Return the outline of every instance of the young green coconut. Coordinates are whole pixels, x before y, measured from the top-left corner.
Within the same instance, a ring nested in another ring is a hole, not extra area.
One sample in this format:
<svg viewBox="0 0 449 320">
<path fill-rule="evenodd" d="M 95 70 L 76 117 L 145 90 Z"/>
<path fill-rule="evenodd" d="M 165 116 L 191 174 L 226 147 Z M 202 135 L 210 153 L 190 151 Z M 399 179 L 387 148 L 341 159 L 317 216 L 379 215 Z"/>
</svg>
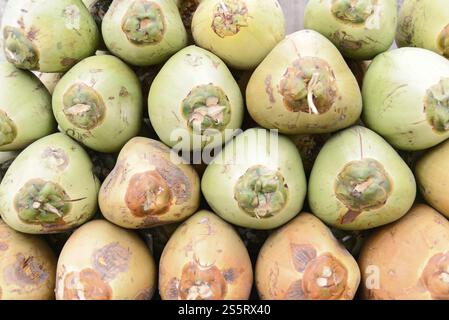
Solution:
<svg viewBox="0 0 449 320">
<path fill-rule="evenodd" d="M 191 217 L 176 230 L 165 247 L 160 260 L 159 277 L 159 292 L 162 300 L 245 300 L 249 298 L 253 282 L 253 272 L 250 257 L 244 244 L 235 230 L 231 226 L 209 211 L 200 211 Z"/>
<path fill-rule="evenodd" d="M 138 229 L 147 228 L 183 220 L 195 212 L 199 208 L 200 194 L 200 182 L 196 171 L 189 164 L 183 164 L 181 158 L 162 143 L 148 138 L 137 137 L 130 140 L 120 152 L 115 168 L 102 184 L 99 195 L 99 205 L 104 217 L 110 221 L 122 227 Z"/>
<path fill-rule="evenodd" d="M 196 44 L 216 54 L 232 67 L 238 69 L 254 69 L 285 36 L 285 21 L 282 9 L 277 0 L 203 0 L 195 11 L 192 22 L 192 32 Z"/>
<path fill-rule="evenodd" d="M 3 17 L 2 28 L 4 49 L 7 60 L 18 68 L 34 70 L 44 72 L 62 72 L 66 71 L 79 61 L 94 54 L 98 45 L 100 34 L 94 20 L 81 0 L 14 0 L 8 2 Z"/>
<path fill-rule="evenodd" d="M 90 219 L 97 210 L 97 196 L 99 188 L 99 183 L 92 171 L 92 163 L 87 154 L 76 142 L 61 133 L 57 133 L 36 141 L 20 153 L 8 169 L 0 185 L 0 210 L 2 219 L 11 227 L 20 232 L 35 234 L 43 234 L 63 232 L 78 226 Z"/>
<path fill-rule="evenodd" d="M 257 259 L 255 279 L 259 297 L 264 300 L 353 300 L 360 282 L 360 271 L 357 263 L 348 251 L 337 240 L 327 226 L 314 216 L 308 213 L 301 213 L 299 216 L 271 235 L 264 244 Z"/>
<path fill-rule="evenodd" d="M 420 204 L 415 206 L 406 216 L 394 223 L 378 229 L 370 236 L 362 249 L 359 264 L 362 274 L 362 298 L 369 300 L 449 300 L 449 222 L 440 214 L 428 206 Z"/>
<path fill-rule="evenodd" d="M 335 44 L 345 57 L 360 60 L 368 60 L 373 58 L 378 54 L 386 51 L 390 48 L 394 41 L 397 23 L 397 0 L 310 0 L 307 4 L 304 23 L 305 28 L 314 30 L 325 36 Z"/>
<path fill-rule="evenodd" d="M 399 20 L 396 37 L 397 44 L 401 47 L 418 47 L 431 50 L 449 59 L 449 8 L 446 0 L 404 0 L 399 15 Z"/>
<path fill-rule="evenodd" d="M 381 54 L 373 60 L 365 76 L 363 86 L 363 99 L 364 103 L 363 120 L 367 126 L 381 135 L 391 144 L 398 149 L 412 151 L 427 149 L 440 143 L 449 138 L 449 60 L 431 51 L 418 48 L 400 48 Z"/>
<path fill-rule="evenodd" d="M 208 203 L 215 212 L 227 221 L 239 226 L 255 229 L 271 229 L 281 226 L 299 213 L 302 208 L 306 192 L 306 180 L 301 158 L 296 146 L 287 138 L 264 129 L 257 128 L 248 130 L 238 136 L 224 148 L 208 166 L 202 178 L 202 191 Z"/>
<path fill-rule="evenodd" d="M 357 126 L 345 130 L 333 136 L 323 147 L 316 160 L 310 176 L 308 197 L 310 207 L 313 213 L 326 223 L 335 227 L 346 230 L 366 230 L 390 223 L 400 218 L 410 209 L 414 202 L 416 194 L 416 186 L 414 177 L 410 169 L 393 148 L 377 134 L 364 127 Z"/>
<path fill-rule="evenodd" d="M 177 149 L 181 149 L 190 151 L 205 148 L 212 148 L 220 146 L 232 138 L 233 131 L 241 127 L 244 113 L 243 100 L 239 87 L 226 65 L 215 55 L 205 50 L 195 46 L 189 46 L 176 54 L 165 64 L 152 83 L 148 99 L 149 115 L 152 125 L 160 139 L 166 144 Z M 167 94 L 160 94 L 167 91 Z"/>
<path fill-rule="evenodd" d="M 338 50 L 328 39 L 313 30 L 303 30 L 292 34 L 276 46 L 254 72 L 248 84 L 246 92 L 247 107 L 252 118 L 261 126 L 271 129 L 276 129 L 285 134 L 309 134 L 333 132 L 351 125 L 357 121 L 362 111 L 362 98 L 357 81 Z"/>
<path fill-rule="evenodd" d="M 449 171 L 447 168 L 449 156 L 449 141 L 446 141 L 426 153 L 417 161 L 415 169 L 415 174 L 421 194 L 430 205 L 449 218 L 449 199 L 447 195 L 449 194 L 449 187 L 447 182 L 449 181 Z"/>
<path fill-rule="evenodd" d="M 50 300 L 54 299 L 54 293 L 56 270 L 56 257 L 46 242 L 38 236 L 27 235 L 16 231 L 8 226 L 0 218 L 0 271 L 0 300 Z"/>
<path fill-rule="evenodd" d="M 39 138 L 49 135 L 56 130 L 56 123 L 53 116 L 51 104 L 51 97 L 49 93 L 39 80 L 30 72 L 18 69 L 9 63 L 5 62 L 0 63 L 0 151 L 14 151 L 22 149 Z"/>
<path fill-rule="evenodd" d="M 120 228 L 104 220 L 94 220 L 78 228 L 69 238 L 63 248 L 59 257 L 57 268 L 56 300 L 150 300 L 156 288 L 156 268 L 154 260 L 144 242 L 134 232 Z"/>
<path fill-rule="evenodd" d="M 142 94 L 139 80 L 133 71 L 119 59 L 110 55 L 102 55 L 88 58 L 79 63 L 63 76 L 56 86 L 53 96 L 53 111 L 61 130 L 86 146 L 96 151 L 110 153 L 119 151 L 127 141 L 138 134 L 142 120 Z"/>
<path fill-rule="evenodd" d="M 108 49 L 114 54 L 130 64 L 138 66 L 145 66 L 154 65 L 163 62 L 173 54 L 187 45 L 187 34 L 181 18 L 175 1 L 159 0 L 134 0 L 128 1 L 114 0 L 103 19 L 102 26 L 102 30 L 103 38 Z"/>
</svg>

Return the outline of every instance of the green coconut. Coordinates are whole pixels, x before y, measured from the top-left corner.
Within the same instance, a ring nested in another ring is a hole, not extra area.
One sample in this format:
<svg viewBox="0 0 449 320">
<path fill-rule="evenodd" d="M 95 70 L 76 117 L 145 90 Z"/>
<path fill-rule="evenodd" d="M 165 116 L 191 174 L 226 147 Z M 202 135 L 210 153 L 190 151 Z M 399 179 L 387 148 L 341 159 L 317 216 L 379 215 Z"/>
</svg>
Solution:
<svg viewBox="0 0 449 320">
<path fill-rule="evenodd" d="M 92 163 L 87 154 L 77 143 L 62 133 L 57 133 L 38 140 L 25 149 L 13 162 L 6 173 L 0 185 L 0 211 L 2 219 L 12 228 L 23 233 L 40 234 L 59 233 L 76 227 L 82 224 L 92 217 L 97 209 L 97 196 L 99 188 L 99 181 L 93 173 Z"/>
<path fill-rule="evenodd" d="M 256 229 L 271 229 L 281 226 L 299 213 L 302 208 L 307 189 L 305 175 L 300 155 L 294 144 L 287 138 L 264 129 L 257 128 L 246 131 L 237 137 L 224 148 L 208 166 L 202 178 L 202 191 L 210 207 L 225 220 L 239 226 Z"/>
<path fill-rule="evenodd" d="M 50 134 L 56 130 L 56 123 L 53 116 L 51 104 L 51 97 L 49 93 L 39 80 L 31 72 L 18 69 L 9 63 L 5 62 L 0 63 L 0 151 L 16 151 L 24 148 L 36 140 Z"/>
<path fill-rule="evenodd" d="M 309 180 L 309 205 L 314 214 L 329 225 L 346 230 L 366 230 L 390 223 L 402 217 L 412 207 L 416 194 L 416 186 L 414 177 L 410 169 L 393 148 L 381 137 L 367 128 L 356 126 L 339 133 L 332 137 L 323 147 L 317 158 Z"/>
<path fill-rule="evenodd" d="M 412 151 L 427 149 L 440 143 L 449 138 L 449 61 L 437 54 L 428 50 L 417 48 L 400 48 L 382 54 L 376 57 L 370 66 L 365 76 L 363 86 L 363 99 L 364 103 L 363 120 L 367 126 L 381 135 L 391 144 L 398 149 Z"/>
<path fill-rule="evenodd" d="M 231 139 L 234 130 L 240 128 L 242 124 L 244 111 L 243 106 L 243 99 L 238 85 L 226 65 L 215 55 L 205 50 L 195 46 L 189 46 L 176 54 L 165 64 L 154 80 L 151 86 L 148 99 L 149 115 L 152 125 L 160 139 L 166 144 L 177 149 L 190 150 L 195 150 L 220 146 L 225 142 Z"/>
<path fill-rule="evenodd" d="M 203 0 L 195 12 L 192 22 L 192 32 L 196 44 L 216 54 L 229 65 L 237 69 L 254 69 L 285 36 L 285 21 L 282 9 L 277 0 Z"/>
<path fill-rule="evenodd" d="M 87 58 L 75 66 L 58 82 L 53 95 L 53 111 L 61 130 L 86 146 L 96 151 L 103 152 L 118 152 L 128 140 L 137 135 L 141 127 L 143 103 L 140 81 L 132 70 L 118 58 L 110 55 L 102 55 Z"/>
<path fill-rule="evenodd" d="M 449 58 L 449 8 L 446 0 L 404 0 L 400 11 L 397 31 L 396 36 L 396 42 L 401 47 L 418 47 L 427 49 Z"/>
<path fill-rule="evenodd" d="M 63 72 L 69 69 L 80 60 L 94 54 L 98 45 L 100 34 L 94 20 L 81 0 L 16 0 L 8 2 L 3 17 L 2 28 L 4 49 L 7 60 L 18 68 L 34 70 L 45 72 Z"/>
<path fill-rule="evenodd" d="M 305 28 L 317 31 L 333 42 L 345 57 L 353 59 L 368 60 L 373 58 L 380 53 L 387 51 L 390 48 L 394 41 L 397 23 L 397 0 L 310 0 L 307 4 L 304 23 Z"/>
<path fill-rule="evenodd" d="M 115 55 L 132 65 L 141 66 L 155 65 L 164 61 L 172 55 L 187 45 L 187 33 L 184 26 L 175 1 L 159 0 L 134 0 L 130 1 L 114 0 L 103 19 L 102 26 L 102 32 L 104 41 L 108 49 Z"/>
<path fill-rule="evenodd" d="M 357 81 L 338 50 L 327 38 L 312 30 L 303 30 L 292 34 L 276 46 L 254 72 L 247 86 L 246 95 L 247 106 L 250 114 L 255 121 L 264 128 L 276 129 L 285 134 L 309 134 L 333 132 L 347 127 L 357 122 L 362 110 L 362 102 L 360 90 Z"/>
</svg>

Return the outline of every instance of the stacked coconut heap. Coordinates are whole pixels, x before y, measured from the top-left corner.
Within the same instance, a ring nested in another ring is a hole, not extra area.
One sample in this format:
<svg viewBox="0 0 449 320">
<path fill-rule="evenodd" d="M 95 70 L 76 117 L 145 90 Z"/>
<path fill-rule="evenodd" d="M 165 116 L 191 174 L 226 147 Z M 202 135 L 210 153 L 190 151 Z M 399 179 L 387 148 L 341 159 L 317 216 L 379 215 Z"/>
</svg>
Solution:
<svg viewBox="0 0 449 320">
<path fill-rule="evenodd" d="M 306 6 L 305 29 L 286 36 L 283 11 L 277 0 L 57 0 L 10 0 L 4 13 L 2 31 L 7 62 L 0 65 L 0 146 L 3 177 L 0 188 L 0 299 L 151 299 L 159 294 L 162 299 L 349 299 L 449 299 L 449 174 L 449 76 L 449 8 L 445 0 L 406 0 L 398 15 L 396 0 L 310 0 Z M 400 49 L 389 50 L 396 37 Z"/>
</svg>

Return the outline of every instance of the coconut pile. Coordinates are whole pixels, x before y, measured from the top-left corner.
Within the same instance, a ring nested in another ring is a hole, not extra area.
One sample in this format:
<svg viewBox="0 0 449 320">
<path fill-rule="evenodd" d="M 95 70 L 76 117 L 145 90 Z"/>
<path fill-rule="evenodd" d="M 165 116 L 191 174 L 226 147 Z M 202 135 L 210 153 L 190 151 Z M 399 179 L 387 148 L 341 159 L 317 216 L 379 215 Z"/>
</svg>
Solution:
<svg viewBox="0 0 449 320">
<path fill-rule="evenodd" d="M 5 62 L 0 63 L 0 300 L 75 300 L 342 300 L 449 299 L 449 7 L 446 0 L 404 0 L 399 7 L 396 0 L 304 0 L 304 29 L 286 34 L 286 9 L 276 0 L 9 0 L 4 11 L 1 29 Z"/>
</svg>

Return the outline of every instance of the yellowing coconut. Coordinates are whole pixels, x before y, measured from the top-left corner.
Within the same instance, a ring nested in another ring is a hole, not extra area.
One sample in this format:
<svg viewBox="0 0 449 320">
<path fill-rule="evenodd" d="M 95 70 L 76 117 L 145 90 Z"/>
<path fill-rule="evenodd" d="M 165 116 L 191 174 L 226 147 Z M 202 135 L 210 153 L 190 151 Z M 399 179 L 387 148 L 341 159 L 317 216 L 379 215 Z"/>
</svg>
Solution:
<svg viewBox="0 0 449 320">
<path fill-rule="evenodd" d="M 66 242 L 59 257 L 57 269 L 56 300 L 151 300 L 156 287 L 156 268 L 154 260 L 144 242 L 133 232 L 118 227 L 104 220 L 95 220 L 84 225 L 75 231 Z"/>
<path fill-rule="evenodd" d="M 130 140 L 120 152 L 116 166 L 103 183 L 99 195 L 99 203 L 101 211 L 106 219 L 120 226 L 127 228 L 147 228 L 182 220 L 194 213 L 199 208 L 200 194 L 200 182 L 196 171 L 189 165 L 183 163 L 181 158 L 162 143 L 148 138 L 137 137 Z"/>
<path fill-rule="evenodd" d="M 192 22 L 192 32 L 196 44 L 216 54 L 232 67 L 239 69 L 254 69 L 276 45 L 280 41 L 285 37 L 285 21 L 282 9 L 277 0 L 204 0 L 200 4 L 194 14 Z"/>
<path fill-rule="evenodd" d="M 219 147 L 232 138 L 233 131 L 240 128 L 242 124 L 244 111 L 242 94 L 237 83 L 229 70 L 222 60 L 210 52 L 195 46 L 190 46 L 173 55 L 157 75 L 152 83 L 148 98 L 149 117 L 152 125 L 160 139 L 166 144 L 177 149 L 198 151 L 203 148 L 210 148 Z"/>
<path fill-rule="evenodd" d="M 92 162 L 87 154 L 76 142 L 61 133 L 56 133 L 36 141 L 19 154 L 7 171 L 0 185 L 0 212 L 3 220 L 10 226 L 20 232 L 36 234 L 59 233 L 81 225 L 92 217 L 97 208 L 97 197 L 99 186 L 98 178 L 93 174 Z"/>
<path fill-rule="evenodd" d="M 404 0 L 399 13 L 399 21 L 396 36 L 396 41 L 400 47 L 419 47 L 427 49 L 449 58 L 449 8 L 446 0 Z"/>
<path fill-rule="evenodd" d="M 421 48 L 401 48 L 386 52 L 377 56 L 370 65 L 364 79 L 362 91 L 364 104 L 363 113 L 363 122 L 371 129 L 383 136 L 390 144 L 399 149 L 410 151 L 423 150 L 436 145 L 449 138 L 449 61 L 435 53 Z"/>
<path fill-rule="evenodd" d="M 168 242 L 161 256 L 159 274 L 159 292 L 163 300 L 244 300 L 249 298 L 253 282 L 253 273 L 250 259 L 246 248 L 236 231 L 228 224 L 212 213 L 207 211 L 200 211 L 190 218 L 177 229 Z"/>
<path fill-rule="evenodd" d="M 285 134 L 304 134 L 333 132 L 351 125 L 357 121 L 362 111 L 362 98 L 356 79 L 349 68 L 338 50 L 328 39 L 313 30 L 303 30 L 292 34 L 276 46 L 254 72 L 248 84 L 246 92 L 247 106 L 250 114 L 257 123 L 265 128 L 276 129 Z"/>
<path fill-rule="evenodd" d="M 436 211 L 425 205 L 416 205 L 404 218 L 392 224 L 383 227 L 377 230 L 369 237 L 362 250 L 359 260 L 362 276 L 362 298 L 376 300 L 425 300 L 434 299 L 449 300 L 449 222 Z"/>
<path fill-rule="evenodd" d="M 378 54 L 386 51 L 390 48 L 394 41 L 397 23 L 397 0 L 309 0 L 306 7 L 304 24 L 305 28 L 314 30 L 324 35 L 336 45 L 345 57 L 362 60 L 372 59 Z"/>
<path fill-rule="evenodd" d="M 417 161 L 415 169 L 415 174 L 421 193 L 429 204 L 447 217 L 449 218 L 449 200 L 448 196 L 449 192 L 449 187 L 448 183 L 449 179 L 449 170 L 445 167 L 448 165 L 449 153 L 449 141 L 446 141 L 425 154 Z"/>
<path fill-rule="evenodd" d="M 310 176 L 309 185 L 309 204 L 312 212 L 325 222 L 340 229 L 351 230 L 365 230 L 393 222 L 406 214 L 413 204 L 416 196 L 416 186 L 414 177 L 411 170 L 393 148 L 377 134 L 367 128 L 356 126 L 340 132 L 329 139 L 321 150 L 316 160 Z"/>
<path fill-rule="evenodd" d="M 357 263 L 351 255 L 338 241 L 324 224 L 314 216 L 308 213 L 301 213 L 299 216 L 271 235 L 264 244 L 258 256 L 256 267 L 256 285 L 260 298 L 264 300 L 351 300 L 355 296 L 360 280 L 360 272 Z"/>
<path fill-rule="evenodd" d="M 54 298 L 54 293 L 56 270 L 56 257 L 45 241 L 37 236 L 28 235 L 20 233 L 10 228 L 0 218 L 0 300 L 50 300 Z"/>
<path fill-rule="evenodd" d="M 142 66 L 154 65 L 162 62 L 187 45 L 187 33 L 185 29 L 176 4 L 174 0 L 134 0 L 128 1 L 114 0 L 108 10 L 102 21 L 102 30 L 103 38 L 108 50 L 128 63 L 133 65 Z"/>
</svg>

